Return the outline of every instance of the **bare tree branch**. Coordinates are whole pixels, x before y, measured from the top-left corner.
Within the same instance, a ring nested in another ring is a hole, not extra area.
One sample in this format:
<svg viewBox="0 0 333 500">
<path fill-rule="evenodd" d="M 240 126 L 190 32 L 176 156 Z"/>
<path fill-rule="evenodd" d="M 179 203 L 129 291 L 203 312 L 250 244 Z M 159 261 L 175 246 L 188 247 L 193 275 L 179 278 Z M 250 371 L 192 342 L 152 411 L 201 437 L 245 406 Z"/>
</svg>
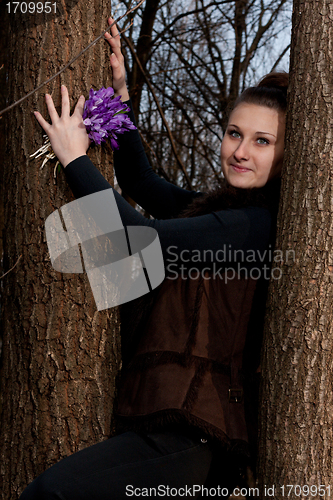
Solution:
<svg viewBox="0 0 333 500">
<path fill-rule="evenodd" d="M 162 32 L 158 33 L 156 37 L 152 40 L 151 44 L 154 45 L 161 38 L 181 19 L 185 17 L 205 11 L 208 8 L 212 6 L 225 4 L 230 3 L 232 3 L 236 0 L 224 0 L 220 2 L 213 2 L 204 7 L 186 12 L 180 14 L 175 17 L 171 23 L 164 28 Z"/>
<path fill-rule="evenodd" d="M 142 5 L 145 0 L 139 0 L 139 3 L 134 7 L 127 11 L 124 15 L 120 16 L 106 29 L 93 41 L 86 47 L 76 56 L 70 61 L 60 70 L 54 75 L 44 82 L 20 99 L 4 109 L 0 111 L 0 116 L 22 102 L 58 76 L 77 60 L 80 56 L 88 50 L 100 40 L 105 34 L 105 33 L 109 31 L 113 25 L 117 23 L 126 16 L 138 9 Z"/>
<path fill-rule="evenodd" d="M 284 50 L 282 52 L 272 67 L 270 71 L 273 72 L 276 68 L 284 56 L 290 48 L 291 44 L 288 44 Z"/>
</svg>

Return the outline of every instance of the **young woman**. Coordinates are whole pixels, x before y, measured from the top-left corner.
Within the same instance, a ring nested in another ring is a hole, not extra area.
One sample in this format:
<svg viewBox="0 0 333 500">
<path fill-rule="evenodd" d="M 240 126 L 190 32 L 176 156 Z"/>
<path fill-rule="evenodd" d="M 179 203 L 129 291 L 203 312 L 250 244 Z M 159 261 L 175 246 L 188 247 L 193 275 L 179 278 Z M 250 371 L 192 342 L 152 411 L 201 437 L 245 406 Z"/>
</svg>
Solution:
<svg viewBox="0 0 333 500">
<path fill-rule="evenodd" d="M 225 180 L 222 187 L 209 193 L 191 192 L 175 186 L 158 177 L 149 165 L 137 131 L 130 131 L 120 137 L 120 150 L 114 153 L 114 165 L 119 185 L 156 219 L 145 219 L 114 191 L 123 226 L 144 225 L 157 229 L 165 259 L 166 277 L 161 285 L 151 293 L 127 305 L 132 308 L 130 321 L 125 313 L 123 322 L 124 366 L 119 392 L 117 417 L 119 432 L 117 436 L 76 453 L 54 465 L 31 483 L 22 494 L 21 499 L 104 500 L 141 496 L 207 496 L 201 486 L 220 486 L 220 496 L 227 497 L 241 480 L 246 464 L 255 461 L 257 381 L 259 370 L 261 335 L 270 264 L 265 256 L 273 245 L 284 147 L 287 74 L 277 73 L 266 76 L 257 87 L 247 89 L 235 103 L 221 147 L 221 174 Z M 62 164 L 71 189 L 77 198 L 111 187 L 86 156 L 89 140 L 82 119 L 84 100 L 81 96 L 71 117 L 68 90 L 62 86 L 62 114 L 58 117 L 51 96 L 45 95 L 52 124 L 47 123 L 39 113 L 34 114 L 49 137 L 54 151 Z M 113 38 L 106 36 L 113 50 L 110 60 L 113 73 L 113 88 L 128 102 L 124 65 L 117 29 L 112 27 Z"/>
</svg>

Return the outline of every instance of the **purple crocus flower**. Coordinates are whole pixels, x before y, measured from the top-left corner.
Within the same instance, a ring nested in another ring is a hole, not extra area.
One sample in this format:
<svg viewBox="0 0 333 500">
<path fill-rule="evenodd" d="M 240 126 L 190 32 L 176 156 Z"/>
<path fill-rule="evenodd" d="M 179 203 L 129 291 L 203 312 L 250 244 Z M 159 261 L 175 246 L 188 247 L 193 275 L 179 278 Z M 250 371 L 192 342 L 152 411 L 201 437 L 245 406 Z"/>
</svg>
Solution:
<svg viewBox="0 0 333 500">
<path fill-rule="evenodd" d="M 87 129 L 89 138 L 96 143 L 99 144 L 109 138 L 113 150 L 120 149 L 117 140 L 117 135 L 136 128 L 132 122 L 126 114 L 131 109 L 122 102 L 120 96 L 114 98 L 114 91 L 111 86 L 106 89 L 103 87 L 99 90 L 95 92 L 92 88 L 89 93 L 89 98 L 85 103 L 83 115 L 83 121 Z"/>
</svg>

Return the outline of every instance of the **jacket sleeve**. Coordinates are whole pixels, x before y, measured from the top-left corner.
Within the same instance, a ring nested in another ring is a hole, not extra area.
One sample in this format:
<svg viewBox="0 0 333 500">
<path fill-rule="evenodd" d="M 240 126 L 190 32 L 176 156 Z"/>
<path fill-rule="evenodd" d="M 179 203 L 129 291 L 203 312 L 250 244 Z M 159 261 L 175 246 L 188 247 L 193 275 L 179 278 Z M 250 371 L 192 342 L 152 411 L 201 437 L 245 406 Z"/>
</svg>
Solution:
<svg viewBox="0 0 333 500">
<path fill-rule="evenodd" d="M 118 140 L 120 148 L 114 152 L 114 168 L 119 186 L 139 205 L 155 218 L 162 219 L 168 219 L 176 216 L 192 201 L 193 197 L 200 195 L 201 193 L 180 188 L 161 178 L 155 173 L 150 165 L 142 144 L 138 130 L 130 131 L 118 136 Z M 130 100 L 125 103 L 130 107 L 129 118 L 136 124 Z"/>
<path fill-rule="evenodd" d="M 181 218 L 168 220 L 148 219 L 143 216 L 124 200 L 122 196 L 113 189 L 92 163 L 86 155 L 78 158 L 67 165 L 65 172 L 68 183 L 75 197 L 79 198 L 100 191 L 112 188 L 115 197 L 122 222 L 124 226 L 140 225 L 153 227 L 158 233 L 166 265 L 169 262 L 188 262 L 193 256 L 200 267 L 200 262 L 209 267 L 214 262 L 234 262 L 239 258 L 242 262 L 242 252 L 236 258 L 234 250 L 240 250 L 244 252 L 264 252 L 269 242 L 271 216 L 268 210 L 256 207 L 248 207 L 241 209 L 227 209 L 200 216 L 189 218 Z M 198 258 L 198 251 L 202 254 L 206 251 L 204 263 Z M 253 260 L 251 266 L 256 265 Z"/>
</svg>

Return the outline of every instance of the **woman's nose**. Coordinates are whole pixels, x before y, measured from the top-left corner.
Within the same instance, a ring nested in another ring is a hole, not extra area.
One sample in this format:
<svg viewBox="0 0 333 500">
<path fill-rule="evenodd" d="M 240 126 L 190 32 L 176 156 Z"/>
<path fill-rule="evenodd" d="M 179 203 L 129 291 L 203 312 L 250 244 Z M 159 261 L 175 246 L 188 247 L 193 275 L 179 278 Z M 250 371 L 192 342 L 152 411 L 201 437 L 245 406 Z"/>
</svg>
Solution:
<svg viewBox="0 0 333 500">
<path fill-rule="evenodd" d="M 249 146 L 244 140 L 240 142 L 238 146 L 234 152 L 234 156 L 237 161 L 246 160 L 250 159 L 249 158 Z"/>
</svg>

